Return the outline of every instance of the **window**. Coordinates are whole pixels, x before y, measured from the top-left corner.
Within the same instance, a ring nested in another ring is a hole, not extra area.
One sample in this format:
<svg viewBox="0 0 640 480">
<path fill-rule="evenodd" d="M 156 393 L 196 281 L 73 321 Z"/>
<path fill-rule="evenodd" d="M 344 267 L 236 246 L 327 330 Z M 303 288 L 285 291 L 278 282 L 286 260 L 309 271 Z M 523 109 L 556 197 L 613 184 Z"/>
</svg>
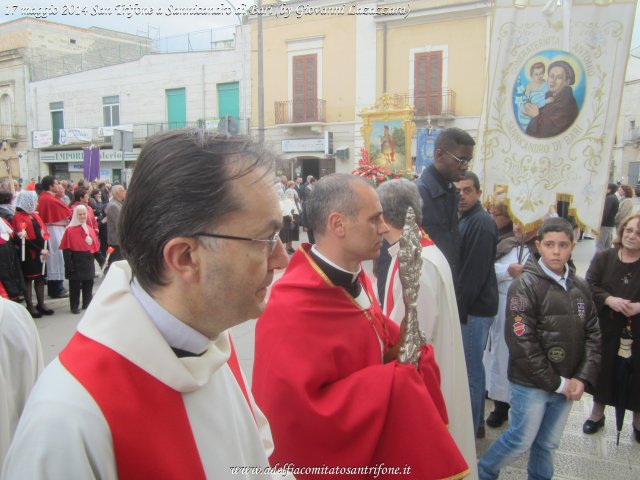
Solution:
<svg viewBox="0 0 640 480">
<path fill-rule="evenodd" d="M 442 51 L 433 51 L 429 52 L 415 53 L 414 78 L 414 98 L 415 114 L 419 116 L 434 115 L 440 115 L 442 111 Z"/>
<path fill-rule="evenodd" d="M 53 145 L 60 145 L 60 130 L 64 128 L 63 102 L 54 102 L 50 103 L 51 123 L 52 127 L 53 139 Z"/>
<path fill-rule="evenodd" d="M 111 96 L 103 97 L 103 126 L 115 126 L 120 125 L 119 112 L 119 96 Z"/>
<path fill-rule="evenodd" d="M 318 115 L 317 73 L 317 54 L 304 55 L 294 56 L 292 60 L 293 80 L 292 84 L 293 88 L 293 122 L 299 122 L 318 121 Z"/>
</svg>

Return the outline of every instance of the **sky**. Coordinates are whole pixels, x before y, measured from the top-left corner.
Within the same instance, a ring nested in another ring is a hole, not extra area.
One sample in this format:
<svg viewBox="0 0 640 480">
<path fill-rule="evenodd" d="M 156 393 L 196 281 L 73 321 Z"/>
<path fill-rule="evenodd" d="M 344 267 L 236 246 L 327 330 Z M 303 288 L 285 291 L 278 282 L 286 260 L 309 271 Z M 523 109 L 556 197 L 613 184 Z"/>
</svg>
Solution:
<svg viewBox="0 0 640 480">
<path fill-rule="evenodd" d="M 235 12 L 244 5 L 251 5 L 253 0 L 142 0 L 135 1 L 121 0 L 31 0 L 27 2 L 19 2 L 15 0 L 0 0 L 0 23 L 24 17 L 30 16 L 64 24 L 87 28 L 94 26 L 107 28 L 127 33 L 149 36 L 153 38 L 160 38 L 225 26 L 236 25 L 240 22 Z M 206 15 L 184 14 L 178 9 L 187 7 L 203 7 L 212 9 L 212 14 Z M 163 9 L 161 13 L 157 14 L 159 6 Z"/>
<path fill-rule="evenodd" d="M 13 0 L 1 0 L 0 23 L 23 17 L 40 15 L 47 20 L 86 28 L 96 26 L 134 34 L 148 35 L 152 38 L 161 38 L 224 26 L 237 25 L 239 21 L 231 6 L 238 12 L 254 4 L 256 0 L 140 0 L 136 1 L 120 0 L 34 0 L 24 3 Z M 215 15 L 179 15 L 177 8 L 200 7 L 212 8 Z M 631 48 L 640 47 L 640 9 L 636 9 L 633 34 Z M 159 16 L 157 13 L 157 7 L 162 7 L 163 11 Z M 57 15 L 51 15 L 52 11 L 57 9 Z"/>
</svg>

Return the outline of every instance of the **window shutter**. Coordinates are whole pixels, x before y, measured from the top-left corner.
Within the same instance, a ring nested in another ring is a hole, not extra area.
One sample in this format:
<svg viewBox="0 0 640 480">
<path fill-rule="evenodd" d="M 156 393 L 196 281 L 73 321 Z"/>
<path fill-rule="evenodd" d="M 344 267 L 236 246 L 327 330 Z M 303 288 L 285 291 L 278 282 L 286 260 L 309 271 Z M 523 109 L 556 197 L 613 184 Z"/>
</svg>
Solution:
<svg viewBox="0 0 640 480">
<path fill-rule="evenodd" d="M 318 116 L 317 81 L 317 54 L 310 54 L 293 57 L 293 122 L 300 122 L 317 121 Z"/>
<path fill-rule="evenodd" d="M 441 115 L 442 111 L 442 51 L 426 52 L 415 54 L 414 71 L 414 104 L 417 116 L 436 115 Z"/>
</svg>

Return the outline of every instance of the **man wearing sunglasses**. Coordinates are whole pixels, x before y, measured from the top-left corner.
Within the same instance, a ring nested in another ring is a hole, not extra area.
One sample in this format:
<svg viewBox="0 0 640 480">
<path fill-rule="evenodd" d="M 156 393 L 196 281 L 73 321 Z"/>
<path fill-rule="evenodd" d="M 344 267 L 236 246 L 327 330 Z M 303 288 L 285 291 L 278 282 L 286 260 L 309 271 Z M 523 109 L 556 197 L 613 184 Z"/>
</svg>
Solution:
<svg viewBox="0 0 640 480">
<path fill-rule="evenodd" d="M 30 397 L 4 467 L 3 478 L 120 478 L 249 479 L 268 478 L 268 456 L 273 446 L 267 423 L 245 383 L 227 329 L 261 314 L 274 271 L 285 267 L 289 259 L 277 235 L 283 218 L 272 182 L 275 157 L 244 137 L 228 137 L 194 129 L 171 131 L 148 139 L 140 154 L 119 219 L 120 244 L 126 261 L 114 263 L 68 345 L 45 371 Z"/>
<path fill-rule="evenodd" d="M 468 169 L 473 156 L 475 142 L 467 132 L 458 128 L 452 127 L 441 132 L 436 140 L 433 164 L 426 168 L 416 181 L 423 203 L 422 227 L 436 245 L 443 253 L 450 265 L 455 283 L 457 277 L 461 244 L 460 236 L 458 230 L 458 215 L 459 195 L 453 183 L 461 179 L 464 174 Z"/>
</svg>

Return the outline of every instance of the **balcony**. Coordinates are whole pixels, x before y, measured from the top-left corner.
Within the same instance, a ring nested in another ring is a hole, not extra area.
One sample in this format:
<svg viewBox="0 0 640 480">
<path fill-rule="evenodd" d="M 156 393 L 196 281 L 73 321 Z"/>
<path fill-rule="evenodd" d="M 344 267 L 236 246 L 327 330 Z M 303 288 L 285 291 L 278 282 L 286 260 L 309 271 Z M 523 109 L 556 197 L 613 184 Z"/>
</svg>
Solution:
<svg viewBox="0 0 640 480">
<path fill-rule="evenodd" d="M 122 125 L 121 127 L 129 127 L 128 131 L 132 131 L 134 145 L 139 146 L 143 145 L 148 138 L 156 134 L 166 131 L 181 128 L 197 128 L 216 132 L 220 119 L 216 118 L 210 119 L 200 119 L 194 122 L 188 122 L 170 123 L 164 122 Z M 77 127 L 84 129 L 91 129 L 91 134 L 92 142 L 102 147 L 112 145 L 112 137 L 107 135 L 101 136 L 99 134 L 100 129 L 109 127 Z M 64 145 L 56 143 L 41 147 L 42 150 L 62 150 L 72 148 L 80 148 L 87 145 L 88 142 L 79 143 L 77 142 L 70 142 Z M 250 119 L 246 118 L 242 118 L 237 121 L 239 135 L 250 135 Z"/>
<path fill-rule="evenodd" d="M 26 126 L 20 125 L 14 125 L 0 124 L 0 142 L 5 141 L 5 140 L 10 144 L 15 145 L 17 142 L 26 140 L 26 134 L 27 130 Z"/>
<path fill-rule="evenodd" d="M 414 117 L 449 118 L 455 117 L 455 99 L 456 95 L 454 91 L 450 90 L 444 90 L 440 93 L 434 94 L 396 94 L 395 97 L 405 104 L 410 105 L 414 107 Z"/>
<path fill-rule="evenodd" d="M 275 102 L 275 124 L 281 125 L 284 124 L 297 124 L 320 123 L 326 122 L 326 100 L 313 98 L 311 99 L 301 100 L 279 101 Z"/>
<path fill-rule="evenodd" d="M 635 143 L 639 141 L 640 141 L 640 129 L 637 127 L 630 127 L 624 135 L 624 142 L 627 143 Z"/>
</svg>

